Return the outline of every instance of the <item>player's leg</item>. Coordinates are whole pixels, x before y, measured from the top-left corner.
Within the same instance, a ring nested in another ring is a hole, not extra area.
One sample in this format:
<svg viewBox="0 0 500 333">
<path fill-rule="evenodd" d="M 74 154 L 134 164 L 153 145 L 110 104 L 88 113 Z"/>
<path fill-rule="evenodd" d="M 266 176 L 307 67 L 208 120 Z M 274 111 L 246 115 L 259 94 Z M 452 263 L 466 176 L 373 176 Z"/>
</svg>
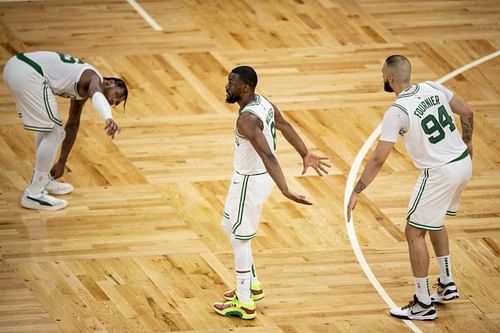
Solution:
<svg viewBox="0 0 500 333">
<path fill-rule="evenodd" d="M 436 318 L 436 312 L 431 301 L 428 286 L 429 255 L 425 239 L 426 231 L 442 229 L 442 220 L 433 218 L 434 210 L 432 204 L 437 199 L 433 189 L 436 181 L 433 177 L 436 173 L 426 169 L 422 173 L 419 177 L 415 186 L 409 206 L 409 210 L 405 232 L 408 245 L 409 255 L 410 261 L 415 283 L 415 294 L 412 301 L 407 305 L 400 308 L 393 308 L 390 312 L 393 316 L 404 319 L 427 320 L 432 320 Z M 441 215 L 445 215 L 443 210 Z"/>
<path fill-rule="evenodd" d="M 49 172 L 58 146 L 64 136 L 64 130 L 61 126 L 56 101 L 44 77 L 30 65 L 12 57 L 4 71 L 4 78 L 14 97 L 18 112 L 23 121 L 25 129 L 37 132 L 36 145 L 37 143 L 35 167 L 30 184 L 22 196 L 21 205 L 26 208 L 48 210 L 55 210 L 63 208 L 67 205 L 67 201 L 54 198 L 45 193 L 45 187 L 49 181 Z"/>
<path fill-rule="evenodd" d="M 435 285 L 436 289 L 431 296 L 431 300 L 436 303 L 443 303 L 455 299 L 459 297 L 458 289 L 453 278 L 451 256 L 449 250 L 449 243 L 447 230 L 444 227 L 443 230 L 430 232 L 430 236 L 440 270 L 440 275 Z M 472 166 L 470 158 L 466 158 L 447 165 L 442 167 L 445 174 L 454 176 L 446 182 L 457 185 L 449 185 L 455 188 L 450 188 L 449 192 L 452 193 L 451 200 L 448 205 L 446 214 L 450 216 L 455 216 L 458 210 L 460 197 L 472 175 Z"/>
</svg>

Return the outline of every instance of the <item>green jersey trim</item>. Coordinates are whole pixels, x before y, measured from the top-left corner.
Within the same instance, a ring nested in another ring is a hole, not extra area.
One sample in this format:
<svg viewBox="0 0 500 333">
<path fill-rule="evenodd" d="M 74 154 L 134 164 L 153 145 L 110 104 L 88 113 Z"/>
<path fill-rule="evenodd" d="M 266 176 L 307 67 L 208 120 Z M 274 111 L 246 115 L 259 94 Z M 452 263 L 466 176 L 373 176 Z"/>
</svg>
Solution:
<svg viewBox="0 0 500 333">
<path fill-rule="evenodd" d="M 469 154 L 468 150 L 466 149 L 460 156 L 445 164 L 449 164 L 454 162 L 459 161 L 467 157 Z"/>
<path fill-rule="evenodd" d="M 44 76 L 43 71 L 41 66 L 34 61 L 29 58 L 22 53 L 17 53 L 19 54 L 16 54 L 17 59 L 18 59 L 24 62 L 30 66 L 42 76 Z"/>
<path fill-rule="evenodd" d="M 408 112 L 405 107 L 402 106 L 396 103 L 394 103 L 391 105 L 399 109 L 404 112 L 408 115 Z"/>
<path fill-rule="evenodd" d="M 402 98 L 404 98 L 409 97 L 414 95 L 418 92 L 420 88 L 419 84 L 416 84 L 414 89 L 412 91 L 410 90 L 409 92 L 402 94 L 397 97 L 397 99 Z"/>
</svg>

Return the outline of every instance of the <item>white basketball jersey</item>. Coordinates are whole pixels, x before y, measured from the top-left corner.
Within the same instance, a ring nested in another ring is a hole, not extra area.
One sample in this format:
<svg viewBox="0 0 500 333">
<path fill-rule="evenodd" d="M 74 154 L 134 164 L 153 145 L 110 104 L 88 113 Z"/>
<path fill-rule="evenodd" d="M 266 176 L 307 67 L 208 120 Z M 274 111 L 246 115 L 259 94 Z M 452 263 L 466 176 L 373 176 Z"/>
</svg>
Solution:
<svg viewBox="0 0 500 333">
<path fill-rule="evenodd" d="M 391 107 L 396 107 L 407 113 L 409 117 L 409 127 L 406 133 L 402 133 L 404 142 L 407 150 L 416 166 L 422 169 L 435 167 L 444 165 L 457 158 L 465 152 L 467 148 L 461 137 L 460 132 L 455 123 L 449 102 L 453 95 L 441 85 L 434 82 L 424 82 L 408 88 L 400 94 L 398 96 L 395 102 Z"/>
<path fill-rule="evenodd" d="M 91 65 L 85 63 L 80 59 L 58 52 L 39 51 L 35 52 L 24 53 L 24 56 L 32 61 L 42 69 L 43 75 L 47 80 L 49 86 L 54 94 L 63 97 L 77 99 L 83 99 L 78 93 L 77 86 L 83 71 L 90 69 L 94 71 L 99 76 L 102 82 L 103 79 L 99 72 Z"/>
<path fill-rule="evenodd" d="M 257 153 L 249 140 L 239 134 L 235 125 L 234 165 L 235 171 L 241 174 L 250 175 L 265 173 L 266 169 L 260 157 Z M 255 94 L 255 100 L 244 107 L 239 113 L 249 112 L 256 116 L 262 121 L 263 127 L 262 131 L 270 148 L 273 153 L 276 151 L 276 131 L 274 115 L 274 109 L 271 103 L 264 97 L 258 94 Z"/>
</svg>

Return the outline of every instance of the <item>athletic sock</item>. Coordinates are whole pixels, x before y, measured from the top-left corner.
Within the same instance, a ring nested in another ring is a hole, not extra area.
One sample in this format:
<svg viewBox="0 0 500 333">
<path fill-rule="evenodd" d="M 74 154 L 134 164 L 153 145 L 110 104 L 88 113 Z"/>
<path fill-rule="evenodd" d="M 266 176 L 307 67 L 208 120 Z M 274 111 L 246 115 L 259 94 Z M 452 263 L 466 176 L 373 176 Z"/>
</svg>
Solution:
<svg viewBox="0 0 500 333">
<path fill-rule="evenodd" d="M 35 169 L 32 177 L 31 182 L 28 188 L 30 194 L 35 195 L 36 195 L 42 192 L 42 191 L 49 181 L 49 173 L 47 172 L 41 172 Z"/>
<path fill-rule="evenodd" d="M 448 256 L 443 256 L 437 257 L 438 262 L 440 269 L 440 282 L 445 285 L 453 281 L 453 279 L 451 269 L 451 262 L 450 255 L 446 255 Z"/>
<path fill-rule="evenodd" d="M 420 278 L 419 277 L 415 277 L 415 283 L 416 291 L 415 293 L 420 302 L 426 304 L 426 305 L 431 304 L 431 302 L 428 285 L 428 277 L 424 277 Z"/>
<path fill-rule="evenodd" d="M 251 283 L 252 275 L 250 271 L 245 272 L 241 272 L 237 271 L 236 274 L 237 283 L 237 287 L 236 292 L 239 300 L 243 302 L 250 302 L 251 300 Z"/>
</svg>

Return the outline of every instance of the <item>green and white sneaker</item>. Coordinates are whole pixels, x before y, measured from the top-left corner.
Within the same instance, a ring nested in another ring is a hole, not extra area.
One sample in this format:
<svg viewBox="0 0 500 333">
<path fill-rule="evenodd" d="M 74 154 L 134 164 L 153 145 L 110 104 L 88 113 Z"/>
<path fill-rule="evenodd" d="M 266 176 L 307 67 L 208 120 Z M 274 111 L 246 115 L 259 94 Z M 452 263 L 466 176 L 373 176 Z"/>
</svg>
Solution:
<svg viewBox="0 0 500 333">
<path fill-rule="evenodd" d="M 234 316 L 238 317 L 242 319 L 249 320 L 256 318 L 256 306 L 253 300 L 249 302 L 244 302 L 240 301 L 237 297 L 235 297 L 229 301 L 214 303 L 213 307 L 216 312 L 217 313 L 223 316 Z"/>
</svg>

